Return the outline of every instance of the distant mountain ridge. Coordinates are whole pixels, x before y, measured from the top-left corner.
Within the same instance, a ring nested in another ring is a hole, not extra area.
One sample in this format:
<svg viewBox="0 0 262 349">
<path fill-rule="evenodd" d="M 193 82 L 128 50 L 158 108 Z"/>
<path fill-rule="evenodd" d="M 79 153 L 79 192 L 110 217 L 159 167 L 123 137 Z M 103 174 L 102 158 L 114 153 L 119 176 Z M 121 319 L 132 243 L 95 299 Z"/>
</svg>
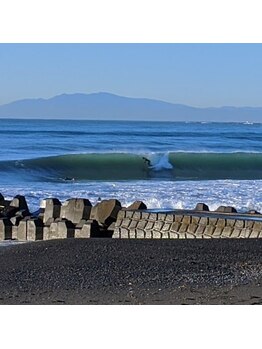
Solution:
<svg viewBox="0 0 262 349">
<path fill-rule="evenodd" d="M 153 99 L 124 97 L 104 92 L 85 94 L 80 93 L 72 94 L 63 94 L 47 99 L 25 99 L 16 101 L 0 106 L 0 118 L 5 118 L 68 119 L 107 120 L 128 120 L 163 121 L 212 121 L 243 122 L 247 121 L 252 122 L 262 122 L 262 107 L 217 107 L 201 108 L 193 107 L 181 104 L 175 104 Z"/>
</svg>

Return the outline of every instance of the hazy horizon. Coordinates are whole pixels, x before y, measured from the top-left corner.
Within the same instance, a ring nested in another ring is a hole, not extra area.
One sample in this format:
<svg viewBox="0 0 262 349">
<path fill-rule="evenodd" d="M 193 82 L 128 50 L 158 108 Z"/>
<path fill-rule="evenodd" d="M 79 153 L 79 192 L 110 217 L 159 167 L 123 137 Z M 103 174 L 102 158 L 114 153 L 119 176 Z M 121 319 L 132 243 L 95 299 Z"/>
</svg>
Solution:
<svg viewBox="0 0 262 349">
<path fill-rule="evenodd" d="M 261 107 L 262 82 L 262 72 L 260 68 L 262 57 L 262 44 L 257 44 L 0 44 L 0 84 L 1 88 L 0 105 L 23 99 L 40 98 L 48 99 L 61 94 L 68 94 L 81 93 L 87 94 L 104 91 L 117 95 L 133 98 L 144 98 L 202 108 L 227 106 L 242 107 Z"/>
</svg>

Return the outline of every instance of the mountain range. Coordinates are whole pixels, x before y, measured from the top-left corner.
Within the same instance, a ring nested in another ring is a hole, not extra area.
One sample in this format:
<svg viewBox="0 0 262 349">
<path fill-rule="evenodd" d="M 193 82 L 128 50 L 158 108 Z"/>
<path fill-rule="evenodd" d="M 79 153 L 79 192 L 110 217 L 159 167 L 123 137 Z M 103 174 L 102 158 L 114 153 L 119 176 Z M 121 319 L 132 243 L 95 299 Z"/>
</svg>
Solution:
<svg viewBox="0 0 262 349">
<path fill-rule="evenodd" d="M 189 106 L 181 104 L 175 104 L 153 99 L 125 97 L 103 92 L 87 94 L 75 93 L 77 94 L 63 94 L 47 99 L 25 99 L 16 101 L 6 104 L 0 106 L 0 118 L 61 119 L 78 119 L 101 120 L 124 120 L 167 121 L 204 121 L 243 122 L 247 121 L 252 122 L 262 122 L 262 107 L 229 107 L 231 106 L 201 108 Z"/>
</svg>

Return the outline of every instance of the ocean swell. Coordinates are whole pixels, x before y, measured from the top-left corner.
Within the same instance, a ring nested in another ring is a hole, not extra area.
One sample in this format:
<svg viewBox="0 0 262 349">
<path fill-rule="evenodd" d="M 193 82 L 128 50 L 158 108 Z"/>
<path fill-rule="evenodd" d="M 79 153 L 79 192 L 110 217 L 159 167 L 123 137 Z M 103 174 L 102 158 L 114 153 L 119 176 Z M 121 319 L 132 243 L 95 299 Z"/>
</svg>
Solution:
<svg viewBox="0 0 262 349">
<path fill-rule="evenodd" d="M 19 174 L 19 176 L 30 176 L 36 179 L 55 181 L 68 180 L 142 180 L 151 179 L 188 180 L 240 179 L 262 179 L 262 153 L 205 153 L 171 152 L 169 153 L 147 153 L 143 154 L 127 153 L 99 153 L 77 154 L 68 154 L 56 156 L 44 157 L 15 161 L 4 161 L 0 162 L 0 172 L 9 175 Z"/>
</svg>

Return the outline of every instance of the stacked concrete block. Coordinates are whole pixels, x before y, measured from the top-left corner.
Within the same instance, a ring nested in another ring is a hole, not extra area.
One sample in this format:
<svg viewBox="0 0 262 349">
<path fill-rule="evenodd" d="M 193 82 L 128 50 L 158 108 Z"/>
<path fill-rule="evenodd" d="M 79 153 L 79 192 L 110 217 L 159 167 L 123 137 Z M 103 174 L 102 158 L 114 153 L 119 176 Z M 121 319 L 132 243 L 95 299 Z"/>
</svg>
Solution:
<svg viewBox="0 0 262 349">
<path fill-rule="evenodd" d="M 5 218 L 1 218 L 0 221 L 0 241 L 3 240 L 13 239 L 12 238 L 12 224 L 10 220 L 11 219 Z"/>
<path fill-rule="evenodd" d="M 118 215 L 113 235 L 113 238 L 177 238 L 181 239 L 196 238 L 262 238 L 262 221 L 252 221 L 249 219 L 239 219 L 233 215 L 229 216 L 228 214 L 224 217 L 219 214 L 206 213 L 205 215 L 193 213 L 179 213 L 179 211 L 171 213 L 145 213 L 138 211 L 133 211 L 121 210 Z"/>
<path fill-rule="evenodd" d="M 49 198 L 42 201 L 42 207 L 44 210 L 43 220 L 44 224 L 50 220 L 55 219 L 60 217 L 61 206 L 61 202 L 58 199 L 54 198 Z"/>
<path fill-rule="evenodd" d="M 135 202 L 131 204 L 131 205 L 126 208 L 129 210 L 143 210 L 147 209 L 147 207 L 145 203 L 141 201 L 135 201 Z"/>
<path fill-rule="evenodd" d="M 20 241 L 26 241 L 27 239 L 27 220 L 28 220 L 27 218 L 23 218 L 19 223 L 17 227 L 17 234 L 16 238 L 15 236 L 13 237 Z"/>
<path fill-rule="evenodd" d="M 27 222 L 27 240 L 30 241 L 34 241 L 43 240 L 43 230 L 44 226 L 42 220 L 38 218 L 33 218 L 35 219 L 29 219 Z"/>
<path fill-rule="evenodd" d="M 80 225 L 77 225 L 76 227 L 75 234 L 75 238 L 86 238 L 99 237 L 100 231 L 99 225 L 97 221 L 93 220 L 88 220 L 84 222 L 81 228 Z"/>
<path fill-rule="evenodd" d="M 49 227 L 44 227 L 43 234 L 43 236 L 44 240 L 57 239 L 73 238 L 75 235 L 75 225 L 70 221 L 62 219 L 63 220 L 58 220 L 51 223 Z"/>
<path fill-rule="evenodd" d="M 92 206 L 89 200 L 85 199 L 70 199 L 66 201 L 62 205 L 61 209 L 61 213 L 60 217 L 68 220 L 75 224 L 77 224 L 82 220 L 88 220 L 90 217 L 91 210 Z"/>
<path fill-rule="evenodd" d="M 99 203 L 92 208 L 91 213 L 90 219 L 96 220 L 101 226 L 105 227 L 109 227 L 112 223 L 116 221 L 118 213 L 121 209 L 121 204 L 118 200 L 112 199 L 108 200 L 104 200 Z"/>
</svg>

